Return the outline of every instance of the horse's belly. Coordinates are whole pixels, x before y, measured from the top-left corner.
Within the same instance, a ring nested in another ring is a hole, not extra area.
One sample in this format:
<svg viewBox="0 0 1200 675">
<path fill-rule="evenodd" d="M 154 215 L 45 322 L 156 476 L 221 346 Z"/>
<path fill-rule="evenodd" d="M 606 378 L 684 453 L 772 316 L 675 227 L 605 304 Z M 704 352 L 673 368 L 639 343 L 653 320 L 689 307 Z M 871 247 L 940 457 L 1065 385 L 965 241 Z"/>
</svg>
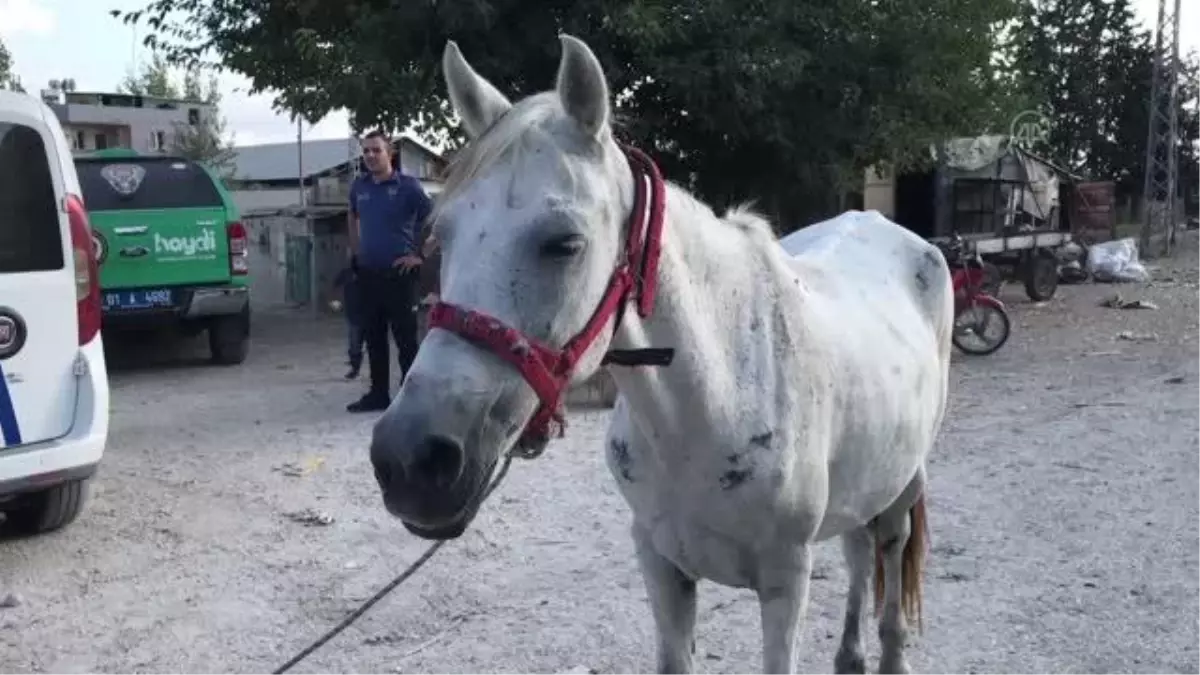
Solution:
<svg viewBox="0 0 1200 675">
<path fill-rule="evenodd" d="M 788 527 L 785 523 L 795 520 L 795 514 L 779 512 L 768 488 L 755 480 L 746 481 L 733 496 L 718 492 L 699 492 L 684 486 L 704 484 L 684 476 L 638 475 L 635 483 L 616 469 L 614 476 L 620 490 L 631 510 L 636 526 L 647 532 L 655 551 L 670 561 L 690 578 L 708 580 L 731 587 L 754 588 L 763 553 L 777 547 L 787 547 L 787 536 L 780 532 L 795 534 L 796 544 L 806 539 L 803 527 Z"/>
<path fill-rule="evenodd" d="M 653 519 L 648 525 L 651 541 L 656 551 L 676 565 L 684 574 L 693 579 L 705 579 L 727 586 L 743 588 L 753 587 L 757 572 L 757 556 L 754 545 L 740 537 L 736 537 L 712 528 L 702 523 L 664 515 Z"/>
</svg>

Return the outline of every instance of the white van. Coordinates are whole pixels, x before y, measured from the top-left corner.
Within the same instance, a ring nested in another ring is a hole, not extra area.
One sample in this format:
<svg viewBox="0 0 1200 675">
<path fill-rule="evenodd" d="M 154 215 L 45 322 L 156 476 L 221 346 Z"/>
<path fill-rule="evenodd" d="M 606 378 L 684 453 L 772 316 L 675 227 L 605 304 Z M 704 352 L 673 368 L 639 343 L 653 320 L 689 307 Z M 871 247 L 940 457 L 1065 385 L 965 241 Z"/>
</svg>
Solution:
<svg viewBox="0 0 1200 675">
<path fill-rule="evenodd" d="M 0 528 L 34 534 L 57 529 L 75 520 L 87 496 L 88 482 L 96 470 L 106 445 L 109 416 L 109 387 L 100 333 L 101 305 L 94 241 L 69 146 L 55 114 L 41 101 L 28 95 L 0 90 L 0 510 L 6 522 Z"/>
</svg>

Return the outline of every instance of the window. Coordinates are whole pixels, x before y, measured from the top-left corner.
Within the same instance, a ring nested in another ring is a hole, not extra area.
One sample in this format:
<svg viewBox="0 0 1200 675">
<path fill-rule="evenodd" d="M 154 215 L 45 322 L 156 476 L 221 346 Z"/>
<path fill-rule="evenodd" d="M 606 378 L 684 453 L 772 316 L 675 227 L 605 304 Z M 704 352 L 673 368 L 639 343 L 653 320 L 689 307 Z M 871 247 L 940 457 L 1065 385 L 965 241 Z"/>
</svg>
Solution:
<svg viewBox="0 0 1200 675">
<path fill-rule="evenodd" d="M 211 178 L 201 167 L 190 161 L 174 158 L 161 158 L 144 157 L 125 159 L 96 159 L 80 157 L 75 162 L 85 203 L 89 212 L 121 210 L 183 208 L 223 208 L 224 203 Z M 117 177 L 116 183 L 109 181 L 113 177 Z M 106 172 L 105 166 L 115 167 Z M 140 178 L 133 178 L 141 172 Z"/>
<path fill-rule="evenodd" d="M 98 150 L 103 150 L 108 148 L 108 140 L 107 135 L 103 132 L 97 132 L 95 135 L 95 148 Z"/>
<path fill-rule="evenodd" d="M 86 150 L 87 148 L 86 137 L 83 131 L 76 131 L 72 136 L 74 150 Z"/>
<path fill-rule="evenodd" d="M 57 199 L 44 144 L 40 132 L 30 127 L 18 124 L 0 123 L 0 274 L 61 269 L 64 265 Z"/>
<path fill-rule="evenodd" d="M 166 140 L 165 133 L 160 130 L 151 131 L 150 148 L 152 151 L 163 152 L 166 150 Z"/>
</svg>

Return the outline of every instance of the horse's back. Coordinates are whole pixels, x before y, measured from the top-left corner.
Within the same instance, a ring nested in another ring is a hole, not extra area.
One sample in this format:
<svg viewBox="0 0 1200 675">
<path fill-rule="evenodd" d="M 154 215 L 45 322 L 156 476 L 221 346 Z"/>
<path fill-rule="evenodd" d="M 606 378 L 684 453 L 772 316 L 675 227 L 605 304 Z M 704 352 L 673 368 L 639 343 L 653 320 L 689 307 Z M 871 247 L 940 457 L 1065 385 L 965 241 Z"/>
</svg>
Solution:
<svg viewBox="0 0 1200 675">
<path fill-rule="evenodd" d="M 948 268 L 942 255 L 937 248 L 910 231 L 873 211 L 850 211 L 799 230 L 781 239 L 779 245 L 792 257 L 794 265 L 806 279 L 828 281 L 830 290 L 861 296 L 865 294 L 869 304 L 885 302 L 890 305 L 901 299 L 911 299 L 937 333 L 948 327 L 952 317 L 952 290 Z"/>
</svg>

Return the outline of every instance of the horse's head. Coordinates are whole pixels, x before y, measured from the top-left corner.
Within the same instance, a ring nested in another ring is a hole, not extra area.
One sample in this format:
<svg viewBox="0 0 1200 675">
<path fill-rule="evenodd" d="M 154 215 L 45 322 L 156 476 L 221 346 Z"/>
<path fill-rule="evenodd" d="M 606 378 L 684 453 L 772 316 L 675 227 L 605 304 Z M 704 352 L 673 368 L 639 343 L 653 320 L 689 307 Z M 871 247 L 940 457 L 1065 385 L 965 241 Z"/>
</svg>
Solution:
<svg viewBox="0 0 1200 675">
<path fill-rule="evenodd" d="M 581 40 L 562 36 L 563 51 L 555 89 L 512 103 L 468 64 L 453 41 L 446 46 L 442 64 L 450 99 L 471 142 L 458 155 L 434 211 L 434 232 L 441 246 L 441 309 L 434 307 L 430 330 L 400 392 L 374 428 L 370 455 L 387 508 L 418 536 L 442 539 L 461 535 L 473 517 L 498 459 L 520 441 L 531 443 L 526 430 L 547 397 L 535 393 L 529 370 L 500 353 L 532 349 L 546 360 L 589 325 L 624 254 L 625 221 L 634 206 L 635 184 L 628 160 L 611 136 L 609 89 L 598 59 Z M 569 370 L 576 382 L 595 373 L 611 338 L 612 320 L 609 316 Z M 471 339 L 462 323 L 473 324 L 477 338 L 503 325 L 490 339 Z"/>
</svg>

